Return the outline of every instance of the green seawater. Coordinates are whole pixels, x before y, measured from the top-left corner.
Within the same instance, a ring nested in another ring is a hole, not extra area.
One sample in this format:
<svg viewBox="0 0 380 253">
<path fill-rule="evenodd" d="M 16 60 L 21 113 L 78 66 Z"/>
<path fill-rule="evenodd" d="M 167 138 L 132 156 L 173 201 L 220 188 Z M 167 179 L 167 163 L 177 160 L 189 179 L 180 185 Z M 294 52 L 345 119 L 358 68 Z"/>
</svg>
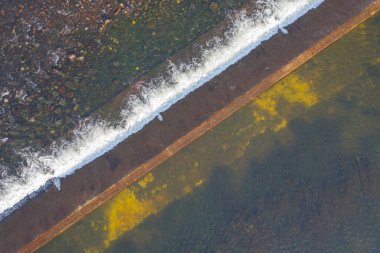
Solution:
<svg viewBox="0 0 380 253">
<path fill-rule="evenodd" d="M 380 16 L 378 15 L 356 28 L 337 42 L 292 73 L 216 127 L 198 139 L 136 183 L 132 185 L 43 247 L 39 252 L 343 252 L 380 252 L 380 39 Z"/>
</svg>

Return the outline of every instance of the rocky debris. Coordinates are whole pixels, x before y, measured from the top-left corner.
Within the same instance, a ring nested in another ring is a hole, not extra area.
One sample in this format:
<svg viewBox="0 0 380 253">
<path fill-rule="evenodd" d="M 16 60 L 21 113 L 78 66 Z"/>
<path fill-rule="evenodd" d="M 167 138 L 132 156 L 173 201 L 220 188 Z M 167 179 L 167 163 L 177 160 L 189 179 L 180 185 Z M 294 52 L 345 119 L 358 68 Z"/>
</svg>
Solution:
<svg viewBox="0 0 380 253">
<path fill-rule="evenodd" d="M 111 64 L 115 67 L 120 67 L 121 63 L 120 61 L 116 61 Z"/>
<path fill-rule="evenodd" d="M 8 140 L 9 139 L 5 137 L 3 138 L 0 137 L 0 145 L 3 144 L 5 144 Z"/>
<path fill-rule="evenodd" d="M 215 2 L 211 2 L 210 6 L 210 10 L 215 13 L 215 12 L 219 11 L 219 5 Z"/>
<path fill-rule="evenodd" d="M 77 58 L 75 54 L 70 54 L 69 53 L 68 58 L 71 62 L 74 62 L 76 59 Z"/>
<path fill-rule="evenodd" d="M 0 84 L 0 132 L 2 138 L 8 138 L 7 142 L 0 147 L 0 164 L 10 164 L 12 150 L 30 146 L 36 149 L 47 146 L 59 137 L 68 133 L 77 124 L 146 72 L 164 61 L 177 50 L 185 46 L 223 17 L 227 9 L 233 6 L 240 6 L 245 0 L 198 1 L 194 0 L 173 1 L 169 0 L 156 1 L 150 0 L 97 0 L 60 1 L 46 0 L 26 1 L 17 0 L 3 2 L 0 8 Z"/>
<path fill-rule="evenodd" d="M 123 1 L 109 0 L 91 1 L 87 0 L 71 1 L 38 1 L 5 1 L 0 7 L 0 70 L 0 100 L 0 164 L 9 164 L 9 154 L 13 147 L 20 148 L 31 145 L 37 147 L 46 145 L 62 134 L 71 129 L 85 112 L 80 104 L 81 98 L 88 89 L 87 84 L 80 83 L 84 76 L 82 73 L 86 71 L 86 55 L 97 54 L 102 43 L 108 43 L 108 35 L 102 33 L 99 27 L 109 25 L 119 12 L 128 7 L 131 15 L 141 6 L 143 1 Z M 120 85 L 120 81 L 114 81 L 116 86 Z"/>
</svg>

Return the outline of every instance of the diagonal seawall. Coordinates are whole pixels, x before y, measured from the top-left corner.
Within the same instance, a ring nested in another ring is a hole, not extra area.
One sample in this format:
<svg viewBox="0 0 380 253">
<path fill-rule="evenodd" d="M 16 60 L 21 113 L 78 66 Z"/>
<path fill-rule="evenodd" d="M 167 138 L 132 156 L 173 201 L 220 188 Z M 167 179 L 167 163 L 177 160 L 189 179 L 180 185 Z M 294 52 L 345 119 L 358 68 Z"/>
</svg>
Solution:
<svg viewBox="0 0 380 253">
<path fill-rule="evenodd" d="M 226 118 L 283 77 L 345 34 L 380 9 L 380 1 L 370 0 L 326 0 L 322 5 L 308 13 L 287 28 L 288 34 L 277 34 L 236 63 L 163 113 L 164 121 L 154 120 L 147 125 L 139 132 L 131 136 L 112 150 L 88 164 L 74 174 L 62 180 L 62 192 L 57 192 L 53 187 L 26 204 L 0 223 L 0 252 L 29 252 L 36 249 L 122 190 L 124 188 L 161 163 L 192 141 Z"/>
</svg>

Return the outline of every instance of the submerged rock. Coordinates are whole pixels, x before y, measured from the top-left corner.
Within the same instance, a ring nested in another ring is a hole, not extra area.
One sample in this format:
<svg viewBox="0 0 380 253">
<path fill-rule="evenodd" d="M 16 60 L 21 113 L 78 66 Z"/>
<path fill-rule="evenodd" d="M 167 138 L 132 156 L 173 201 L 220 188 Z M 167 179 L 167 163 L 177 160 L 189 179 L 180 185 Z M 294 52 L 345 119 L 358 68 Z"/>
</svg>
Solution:
<svg viewBox="0 0 380 253">
<path fill-rule="evenodd" d="M 215 12 L 219 11 L 219 6 L 216 2 L 212 2 L 210 5 L 210 10 L 215 13 Z"/>
</svg>

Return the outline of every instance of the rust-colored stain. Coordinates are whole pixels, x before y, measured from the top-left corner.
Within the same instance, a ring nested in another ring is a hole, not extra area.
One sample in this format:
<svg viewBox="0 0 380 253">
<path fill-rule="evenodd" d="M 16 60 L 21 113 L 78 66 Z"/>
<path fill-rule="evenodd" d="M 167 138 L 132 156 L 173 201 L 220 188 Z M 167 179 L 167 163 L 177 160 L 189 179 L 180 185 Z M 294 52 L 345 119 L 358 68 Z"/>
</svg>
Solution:
<svg viewBox="0 0 380 253">
<path fill-rule="evenodd" d="M 62 180 L 62 191 L 58 192 L 52 188 L 29 202 L 6 219 L 0 225 L 0 252 L 30 252 L 34 251 L 59 234 L 84 216 L 110 199 L 126 187 L 153 169 L 200 136 L 215 126 L 298 67 L 362 22 L 380 10 L 380 0 L 327 0 L 318 8 L 310 12 L 289 27 L 289 35 L 277 34 L 241 60 L 175 105 L 163 114 L 164 122 L 155 120 L 138 133 L 130 137 L 111 151 L 87 165 L 73 175 Z"/>
</svg>

